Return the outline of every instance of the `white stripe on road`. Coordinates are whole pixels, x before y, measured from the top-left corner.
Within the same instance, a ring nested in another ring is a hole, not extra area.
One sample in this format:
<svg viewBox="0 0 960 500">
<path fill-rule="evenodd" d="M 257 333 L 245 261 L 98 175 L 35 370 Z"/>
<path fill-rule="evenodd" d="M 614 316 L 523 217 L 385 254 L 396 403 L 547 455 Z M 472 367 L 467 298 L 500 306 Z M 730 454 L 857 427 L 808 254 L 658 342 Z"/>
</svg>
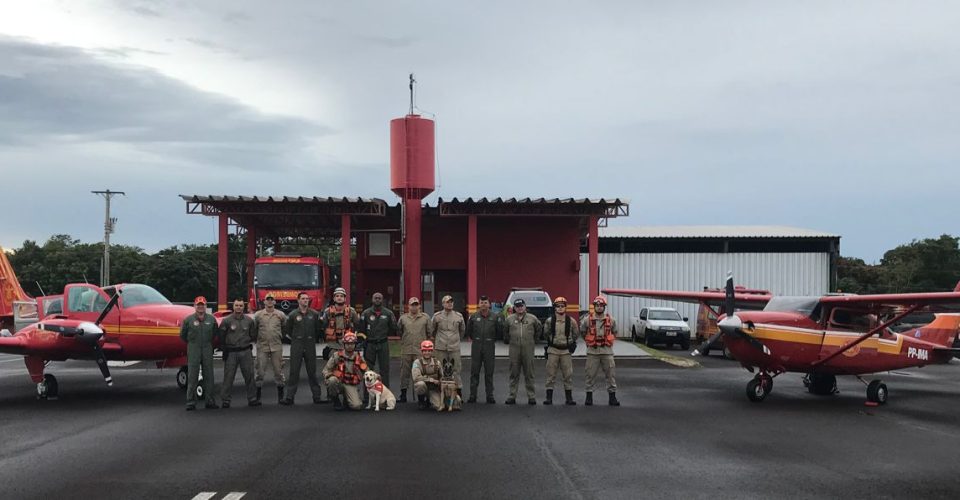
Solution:
<svg viewBox="0 0 960 500">
<path fill-rule="evenodd" d="M 245 492 L 231 492 L 222 499 L 225 500 L 240 500 L 244 495 L 245 497 Z"/>
<path fill-rule="evenodd" d="M 195 496 L 192 500 L 209 500 L 215 496 L 216 496 L 217 492 L 201 492 Z"/>
<path fill-rule="evenodd" d="M 0 359 L 0 363 L 11 362 L 18 361 L 22 362 L 23 361 L 23 357 L 18 357 L 16 358 L 4 359 Z"/>
</svg>

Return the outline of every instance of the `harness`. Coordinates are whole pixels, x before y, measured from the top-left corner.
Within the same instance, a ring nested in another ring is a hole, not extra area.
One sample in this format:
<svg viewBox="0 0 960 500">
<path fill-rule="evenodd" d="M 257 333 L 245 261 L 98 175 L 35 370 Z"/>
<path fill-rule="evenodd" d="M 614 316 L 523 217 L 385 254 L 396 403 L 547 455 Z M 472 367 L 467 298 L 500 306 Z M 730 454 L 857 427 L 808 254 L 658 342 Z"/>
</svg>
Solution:
<svg viewBox="0 0 960 500">
<path fill-rule="evenodd" d="M 339 342 L 343 334 L 347 330 L 354 330 L 352 321 L 353 313 L 353 309 L 349 306 L 345 306 L 342 311 L 337 311 L 336 306 L 329 306 L 325 312 L 328 319 L 327 326 L 325 330 L 325 340 L 329 342 L 334 341 Z M 343 328 L 337 327 L 337 317 L 343 317 Z"/>
<path fill-rule="evenodd" d="M 590 312 L 588 332 L 584 339 L 588 347 L 612 347 L 615 337 L 612 328 L 612 317 L 605 313 L 603 319 L 603 336 L 598 336 L 597 331 L 595 314 Z"/>
<path fill-rule="evenodd" d="M 556 323 L 555 315 L 549 323 L 549 328 L 547 331 L 547 336 L 548 346 L 559 349 L 566 349 L 569 347 L 571 326 L 572 320 L 569 315 L 565 315 L 565 335 L 567 340 L 567 344 L 561 345 L 557 344 L 554 342 L 556 334 Z"/>
<path fill-rule="evenodd" d="M 352 360 L 354 369 L 348 372 L 346 368 L 347 356 L 343 349 L 337 352 L 338 357 L 338 361 L 332 374 L 344 384 L 355 385 L 359 385 L 362 379 L 362 375 L 368 368 L 364 360 L 358 352 L 354 352 Z"/>
</svg>

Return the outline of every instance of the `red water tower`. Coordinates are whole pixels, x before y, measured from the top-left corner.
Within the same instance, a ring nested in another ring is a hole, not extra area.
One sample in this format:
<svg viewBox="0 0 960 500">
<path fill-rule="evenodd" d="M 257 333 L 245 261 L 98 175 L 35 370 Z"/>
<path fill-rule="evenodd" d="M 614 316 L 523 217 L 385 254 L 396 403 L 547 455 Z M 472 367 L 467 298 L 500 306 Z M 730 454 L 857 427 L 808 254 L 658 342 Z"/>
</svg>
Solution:
<svg viewBox="0 0 960 500">
<path fill-rule="evenodd" d="M 391 142 L 391 190 L 402 199 L 402 252 L 404 291 L 404 302 L 411 297 L 421 298 L 421 231 L 422 199 L 435 190 L 435 122 L 412 113 L 404 117 L 391 120 L 390 126 Z"/>
</svg>

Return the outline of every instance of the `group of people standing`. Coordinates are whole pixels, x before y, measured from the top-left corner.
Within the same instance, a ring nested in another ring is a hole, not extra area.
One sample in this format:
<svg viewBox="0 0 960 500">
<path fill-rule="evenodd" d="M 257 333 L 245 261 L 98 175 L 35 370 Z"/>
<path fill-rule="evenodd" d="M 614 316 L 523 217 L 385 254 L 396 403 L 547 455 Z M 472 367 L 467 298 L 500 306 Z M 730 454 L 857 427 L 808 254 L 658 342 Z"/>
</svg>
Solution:
<svg viewBox="0 0 960 500">
<path fill-rule="evenodd" d="M 452 296 L 442 297 L 443 310 L 430 317 L 421 311 L 419 298 L 409 298 L 408 311 L 398 318 L 383 303 L 382 293 L 372 295 L 373 304 L 359 314 L 346 303 L 346 290 L 337 287 L 331 305 L 320 311 L 309 308 L 310 297 L 302 292 L 298 297 L 298 308 L 286 315 L 275 307 L 275 298 L 267 293 L 263 308 L 250 317 L 244 313 L 244 301 L 234 300 L 232 313 L 218 324 L 206 311 L 206 300 L 199 296 L 194 302 L 196 312 L 183 320 L 180 336 L 187 344 L 188 377 L 186 410 L 197 408 L 197 386 L 202 382 L 207 408 L 230 408 L 232 387 L 238 368 L 244 378 L 248 406 L 260 406 L 265 373 L 271 369 L 280 405 L 293 405 L 302 366 L 305 370 L 315 405 L 332 401 L 335 409 L 361 409 L 364 403 L 363 376 L 367 370 L 377 370 L 384 386 L 390 387 L 390 355 L 388 337 L 399 334 L 401 341 L 401 389 L 397 402 L 406 403 L 411 382 L 420 408 L 441 408 L 441 378 L 452 378 L 458 394 L 462 396 L 460 344 L 462 338 L 472 339 L 469 404 L 476 402 L 482 370 L 487 403 L 495 403 L 493 377 L 497 339 L 509 344 L 510 382 L 508 405 L 515 404 L 521 372 L 524 378 L 529 404 L 535 405 L 534 344 L 539 337 L 546 339 L 547 376 L 545 405 L 552 404 L 557 371 L 561 374 L 566 404 L 575 405 L 572 395 L 572 355 L 581 336 L 587 347 L 585 404 L 592 405 L 596 375 L 602 370 L 606 377 L 609 405 L 618 406 L 612 346 L 617 333 L 616 321 L 606 312 L 606 299 L 599 295 L 593 302 L 594 310 L 579 321 L 566 314 L 567 300 L 558 296 L 554 301 L 555 313 L 543 323 L 531 313 L 527 313 L 523 299 L 515 300 L 512 313 L 505 317 L 492 312 L 489 298 L 481 295 L 477 311 L 466 320 L 454 309 Z M 219 339 L 224 358 L 224 375 L 218 407 L 214 398 L 213 339 Z M 317 341 L 324 340 L 326 362 L 321 371 L 323 386 L 317 376 Z M 282 358 L 283 338 L 290 340 L 289 374 L 284 376 Z M 452 365 L 452 374 L 443 374 L 442 361 L 448 358 Z M 323 398 L 322 387 L 326 387 L 327 397 Z M 258 349 L 254 360 L 253 345 Z"/>
</svg>

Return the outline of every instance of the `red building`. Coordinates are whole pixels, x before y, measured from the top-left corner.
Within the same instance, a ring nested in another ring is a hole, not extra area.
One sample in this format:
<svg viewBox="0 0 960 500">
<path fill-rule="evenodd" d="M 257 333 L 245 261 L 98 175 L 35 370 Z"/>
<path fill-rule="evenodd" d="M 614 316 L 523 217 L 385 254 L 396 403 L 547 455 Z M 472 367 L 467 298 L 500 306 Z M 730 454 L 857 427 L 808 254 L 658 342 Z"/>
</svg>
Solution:
<svg viewBox="0 0 960 500">
<path fill-rule="evenodd" d="M 351 304 L 369 303 L 369 296 L 380 291 L 388 304 L 404 304 L 409 296 L 419 296 L 427 309 L 438 309 L 441 296 L 453 295 L 458 306 L 473 313 L 480 295 L 487 295 L 495 302 L 504 300 L 512 287 L 542 287 L 552 296 L 565 295 L 575 309 L 579 291 L 581 243 L 585 240 L 589 255 L 590 297 L 598 294 L 598 228 L 609 218 L 629 215 L 628 203 L 619 199 L 439 199 L 434 207 L 421 202 L 434 188 L 434 161 L 433 122 L 413 114 L 391 121 L 391 189 L 402 201 L 392 206 L 377 198 L 264 197 L 181 195 L 187 205 L 187 213 L 219 217 L 218 304 L 226 308 L 228 264 L 227 240 L 231 225 L 248 235 L 247 263 L 251 287 L 258 240 L 303 237 L 339 236 L 342 242 L 341 253 L 340 285 L 349 291 Z"/>
</svg>

